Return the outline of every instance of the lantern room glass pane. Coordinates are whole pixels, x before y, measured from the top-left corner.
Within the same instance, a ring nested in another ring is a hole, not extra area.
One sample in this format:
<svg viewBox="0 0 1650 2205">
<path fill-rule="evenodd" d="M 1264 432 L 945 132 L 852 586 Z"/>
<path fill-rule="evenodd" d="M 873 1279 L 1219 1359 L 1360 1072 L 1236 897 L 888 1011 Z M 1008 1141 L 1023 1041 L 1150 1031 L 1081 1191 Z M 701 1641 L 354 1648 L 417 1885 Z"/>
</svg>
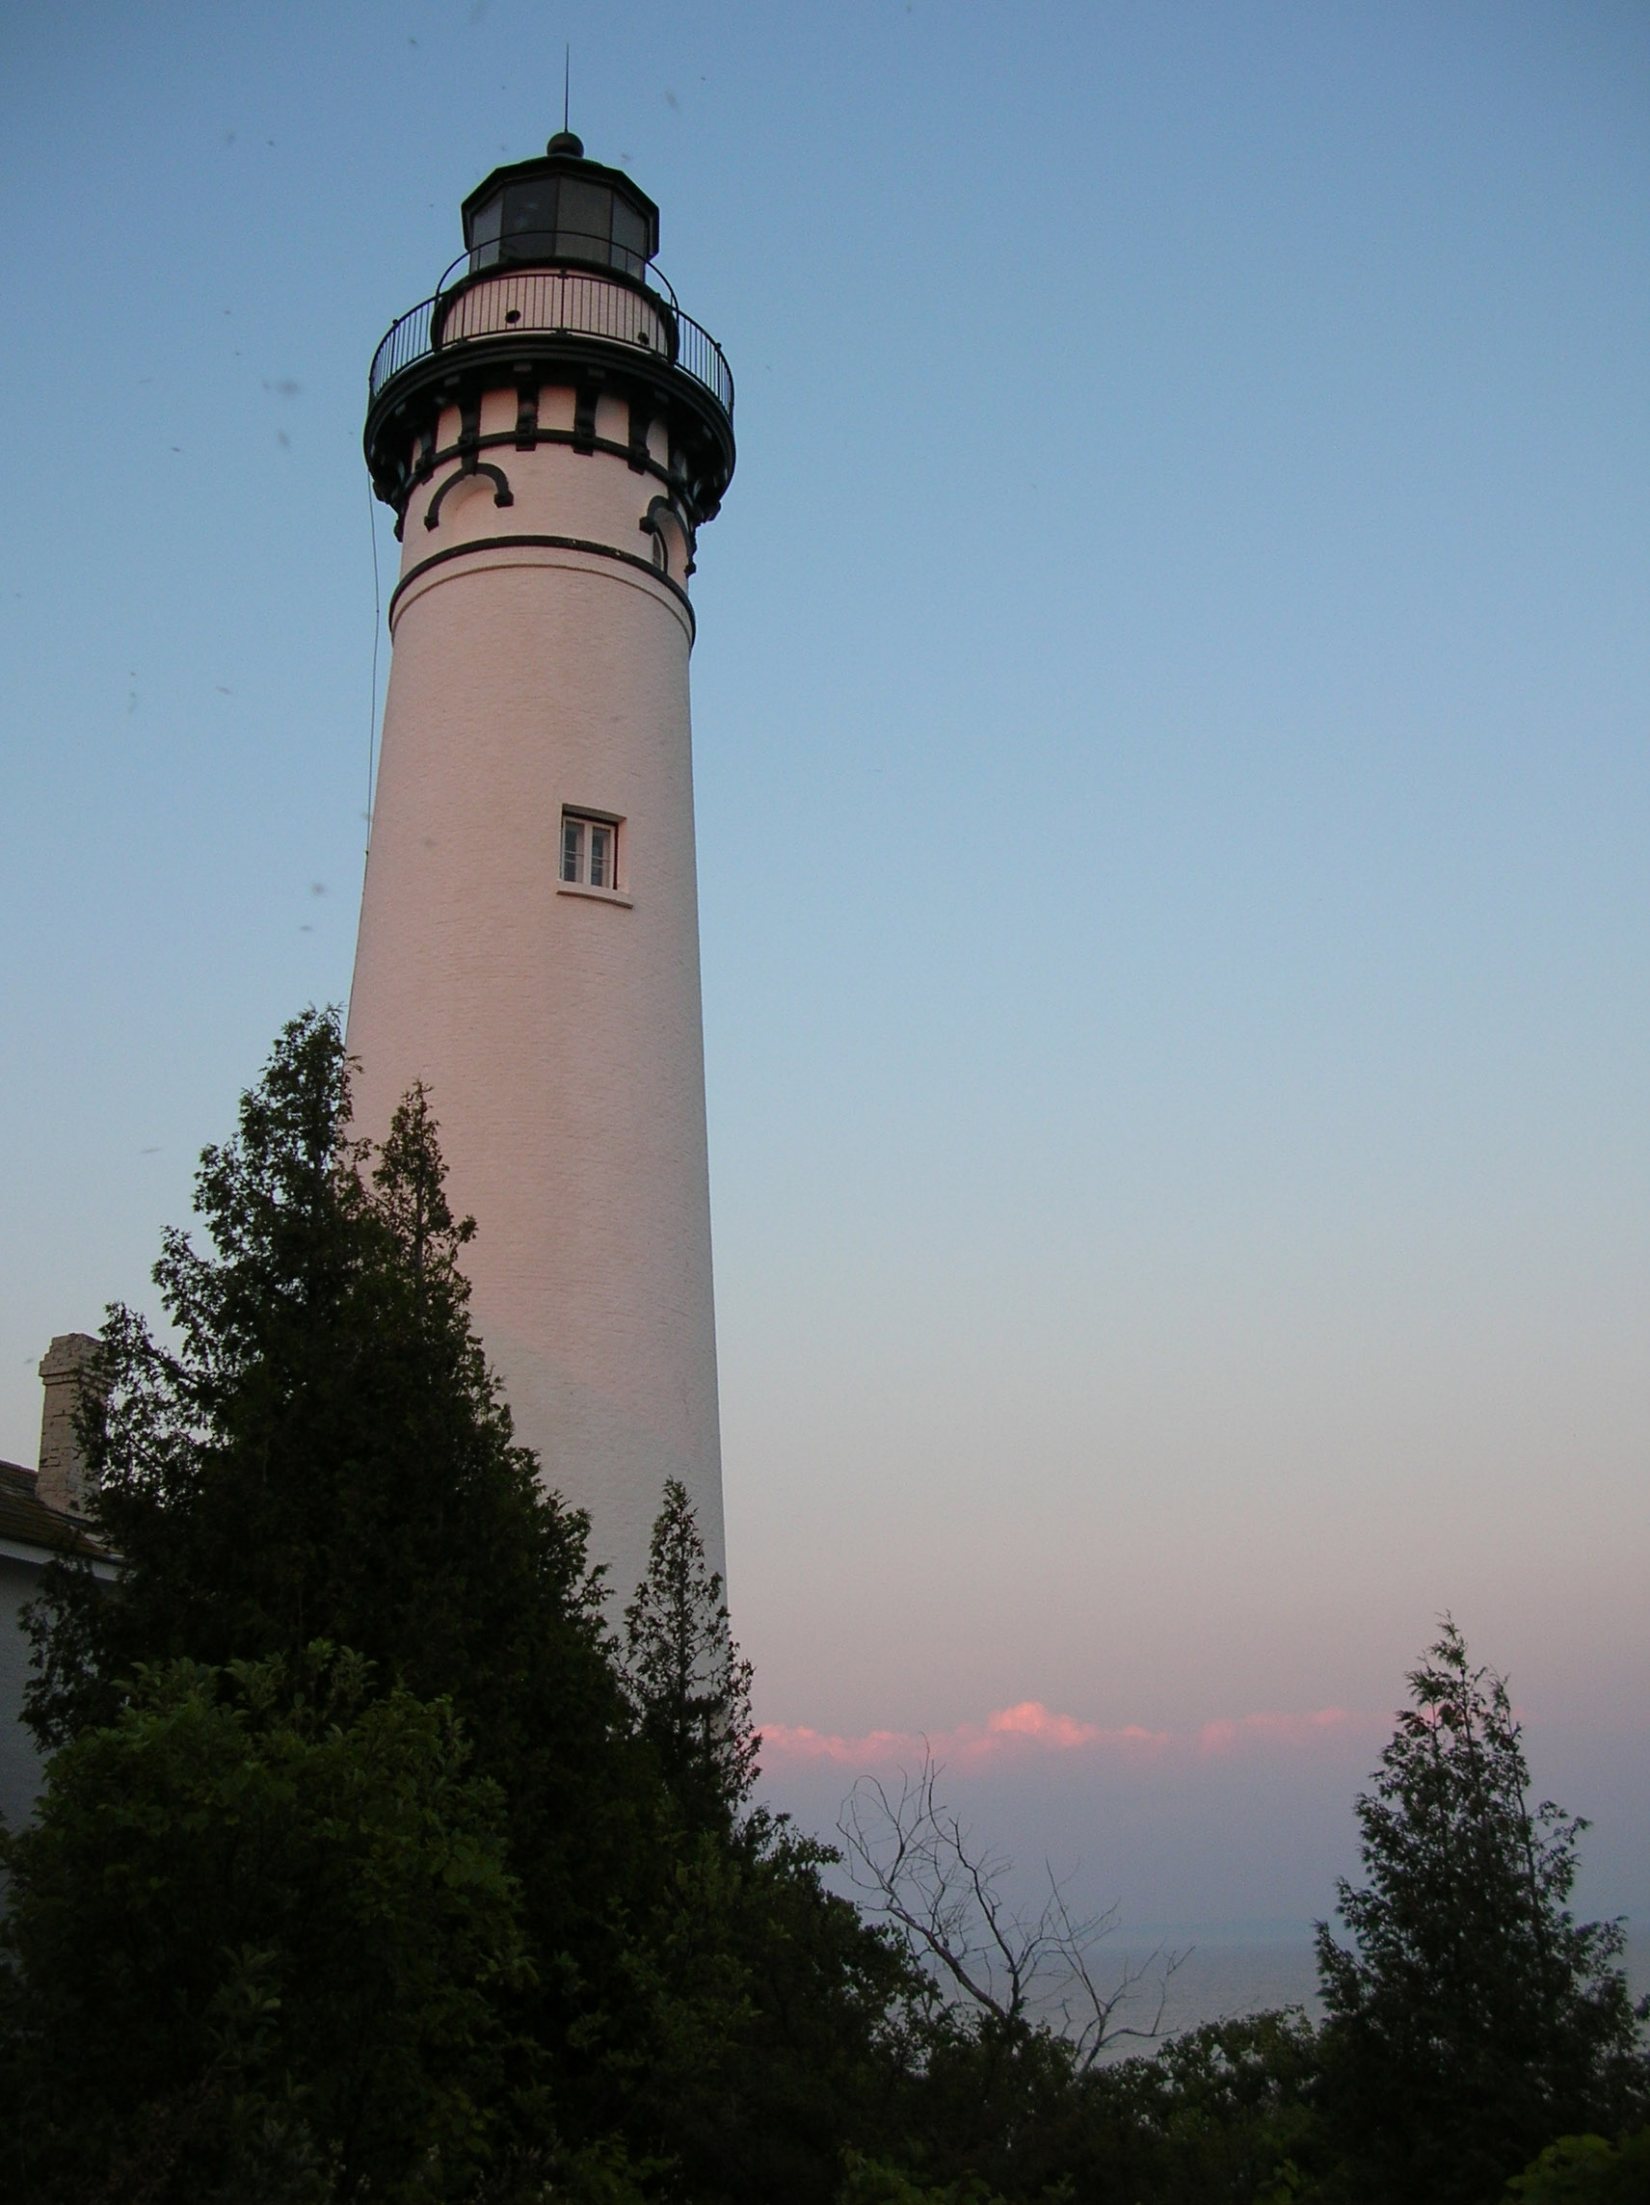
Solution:
<svg viewBox="0 0 1650 2205">
<path fill-rule="evenodd" d="M 557 221 L 557 186 L 554 180 L 513 185 L 506 191 L 504 212 L 505 258 L 525 259 L 549 257 L 554 251 L 554 237 Z"/>
<path fill-rule="evenodd" d="M 640 210 L 615 193 L 612 209 L 613 264 L 631 275 L 641 275 L 646 265 L 648 238 L 647 224 Z"/>
<path fill-rule="evenodd" d="M 476 210 L 471 222 L 469 240 L 473 265 L 477 267 L 495 265 L 498 259 L 503 212 L 503 194 L 496 194 Z"/>
<path fill-rule="evenodd" d="M 611 190 L 583 180 L 567 178 L 561 184 L 558 225 L 563 249 L 580 258 L 605 261 L 609 258 L 613 197 Z"/>
</svg>

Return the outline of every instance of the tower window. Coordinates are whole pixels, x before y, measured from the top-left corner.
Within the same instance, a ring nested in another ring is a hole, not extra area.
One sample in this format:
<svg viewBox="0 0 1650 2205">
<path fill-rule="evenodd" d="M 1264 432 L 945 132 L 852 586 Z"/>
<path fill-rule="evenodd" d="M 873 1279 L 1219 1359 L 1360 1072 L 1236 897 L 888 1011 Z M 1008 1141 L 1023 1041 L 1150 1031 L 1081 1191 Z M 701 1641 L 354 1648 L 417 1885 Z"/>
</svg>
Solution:
<svg viewBox="0 0 1650 2205">
<path fill-rule="evenodd" d="M 563 885 L 610 891 L 618 888 L 617 865 L 618 821 L 568 809 L 562 814 L 560 876 Z"/>
</svg>

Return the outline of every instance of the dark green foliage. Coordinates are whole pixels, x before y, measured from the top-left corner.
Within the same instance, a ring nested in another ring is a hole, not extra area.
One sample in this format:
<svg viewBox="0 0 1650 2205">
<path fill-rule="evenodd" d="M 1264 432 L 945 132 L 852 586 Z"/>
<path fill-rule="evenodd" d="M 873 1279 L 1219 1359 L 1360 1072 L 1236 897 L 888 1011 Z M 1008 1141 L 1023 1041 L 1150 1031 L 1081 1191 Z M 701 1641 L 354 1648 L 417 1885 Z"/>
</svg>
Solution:
<svg viewBox="0 0 1650 2205">
<path fill-rule="evenodd" d="M 624 1667 L 639 1734 L 663 1780 L 671 1808 L 657 1839 L 665 1873 L 622 1965 L 636 2018 L 615 2067 L 628 2117 L 674 2154 L 688 2194 L 697 2200 L 830 2199 L 844 2143 L 873 2134 L 902 2057 L 899 2027 L 907 2000 L 922 1993 L 899 1951 L 820 1880 L 835 1855 L 765 1812 L 741 1813 L 755 1776 L 758 1746 L 750 1709 L 750 1667 L 731 1640 L 719 1577 L 710 1570 L 685 1488 L 672 1480 L 652 1536 L 648 1572 L 626 1612 Z"/>
<path fill-rule="evenodd" d="M 1307 2175 L 1325 2161 L 1314 2108 L 1319 2068 L 1317 2032 L 1297 2009 L 1208 2024 L 1170 2040 L 1155 2057 L 1130 2059 L 1097 2075 L 1097 2095 L 1110 2118 L 1110 2161 L 1124 2195 L 1174 2200 L 1176 2205 L 1284 2205 L 1284 2200 L 1311 2194 Z"/>
<path fill-rule="evenodd" d="M 968 2196 L 974 2181 L 1010 2205 L 1284 2205 L 1329 2200 L 1339 2194 L 1320 2186 L 1329 2165 L 1313 2106 L 1318 2074 L 1316 2032 L 1298 2013 L 1270 2013 L 1209 2025 L 1167 2042 L 1156 2055 L 1082 2067 L 1057 2037 L 1031 2025 L 1008 2032 L 990 2018 L 955 2016 L 933 2041 L 904 2152 L 879 2158 L 870 2175 L 898 2171 L 918 2197 Z"/>
<path fill-rule="evenodd" d="M 307 1658 L 212 1669 L 185 1662 L 140 1672 L 116 1723 L 85 1730 L 53 1760 L 35 1822 L 0 1845 L 12 1888 L 2 1939 L 12 1967 L 0 1974 L 9 2137 L 23 2194 L 43 2200 L 91 2195 L 179 2201 L 377 2197 L 408 2201 L 467 2195 L 515 2067 L 500 1998 L 526 1971 L 515 1884 L 504 1866 L 503 1797 L 471 1772 L 451 1709 L 396 1691 L 371 1699 L 365 1665 L 320 1645 Z"/>
<path fill-rule="evenodd" d="M 1562 2137 L 1542 2152 L 1532 2166 L 1508 2185 L 1507 2205 L 1590 2205 L 1643 2205 L 1650 2196 L 1650 2129 L 1642 2127 L 1616 2145 L 1595 2134 Z"/>
<path fill-rule="evenodd" d="M 1354 1940 L 1345 1948 L 1320 1924 L 1317 1949 L 1326 2007 L 1324 2105 L 1347 2163 L 1349 2195 L 1378 2202 L 1399 2196 L 1418 2205 L 1482 2205 L 1549 2140 L 1570 2131 L 1617 2132 L 1645 2097 L 1646 2067 L 1619 1960 L 1624 1935 L 1618 1924 L 1576 1924 L 1567 1908 L 1581 1824 L 1549 1802 L 1531 1806 L 1521 1737 L 1501 1678 L 1471 1666 L 1461 1635 L 1450 1621 L 1410 1683 L 1412 1697 L 1368 1793 L 1357 1801 L 1367 1886 L 1338 1885 L 1339 1910 Z"/>
<path fill-rule="evenodd" d="M 937 2187 L 917 2184 L 894 2166 L 854 2153 L 849 2156 L 844 2184 L 839 2194 L 840 2205 L 1007 2205 L 1005 2201 L 973 2176 Z"/>
<path fill-rule="evenodd" d="M 964 2196 L 973 2180 L 1015 2205 L 1109 2193 L 1094 2187 L 1097 2165 L 1094 2097 L 1068 2042 L 1049 2029 L 1024 2019 L 1006 2020 L 988 2011 L 943 2007 L 928 2019 L 921 2087 L 912 2097 L 910 2169 L 924 2184 Z"/>
<path fill-rule="evenodd" d="M 208 1662 L 299 1651 L 319 1634 L 349 1646 L 419 1693 L 451 1692 L 484 1757 L 507 1761 L 521 1742 L 524 1716 L 547 1711 L 531 1679 L 549 1663 L 557 1723 L 596 1732 L 617 1720 L 618 1703 L 583 1562 L 582 1524 L 541 1493 L 467 1321 L 468 1292 L 457 1259 L 474 1226 L 450 1217 L 433 1121 L 421 1090 L 402 1104 L 380 1155 L 342 1136 L 349 1110 L 347 1068 L 335 1018 L 311 1013 L 286 1029 L 259 1084 L 243 1099 L 236 1138 L 204 1154 L 195 1192 L 212 1254 L 170 1232 L 155 1276 L 177 1343 L 166 1347 L 131 1310 L 111 1309 L 103 1338 L 108 1407 L 93 1435 L 98 1529 L 125 1564 L 112 1595 L 71 1569 L 59 1571 L 39 1633 L 46 1661 L 31 1713 L 48 1744 L 112 1713 L 130 1664 L 178 1655 Z"/>
<path fill-rule="evenodd" d="M 636 1871 L 636 1829 L 647 1793 L 584 1557 L 584 1521 L 541 1491 L 469 1325 L 460 1254 L 474 1227 L 450 1216 L 433 1118 L 421 1090 L 401 1105 L 380 1153 L 348 1137 L 348 1071 L 336 1019 L 312 1012 L 286 1028 L 258 1085 L 243 1098 L 235 1139 L 204 1154 L 196 1193 L 211 1252 L 171 1232 L 155 1275 L 177 1344 L 164 1345 L 132 1311 L 112 1309 L 103 1339 L 108 1407 L 93 1437 L 99 1531 L 124 1562 L 118 1586 L 106 1591 L 74 1564 L 55 1567 L 36 1626 L 43 1662 L 31 1714 L 47 1743 L 118 1713 L 122 1681 L 138 1662 L 294 1657 L 318 1634 L 365 1657 L 383 1681 L 454 1703 L 482 1771 L 504 1783 L 530 1932 L 551 1939 L 562 1962 L 542 1973 L 536 1999 L 563 2026 L 605 1971 L 611 1898 Z"/>
<path fill-rule="evenodd" d="M 730 1844 L 704 1832 L 682 1838 L 670 1876 L 623 1958 L 624 1986 L 633 2002 L 631 2023 L 612 2047 L 605 2084 L 638 2145 L 674 2159 L 683 2195 L 705 2204 L 778 2197 L 823 2205 L 834 2195 L 841 2150 L 887 2134 L 901 2057 L 896 2024 L 909 1985 L 899 1956 L 820 1880 L 824 1850 L 796 1837 L 781 1823 L 759 1815 Z"/>
<path fill-rule="evenodd" d="M 731 1639 L 720 1577 L 710 1570 L 686 1489 L 679 1481 L 670 1480 L 651 1537 L 648 1571 L 625 1613 L 624 1665 L 641 1730 L 687 1823 L 693 1828 L 730 1829 L 754 1781 L 760 1740 L 754 1733 L 750 1702 L 751 1666 Z"/>
<path fill-rule="evenodd" d="M 651 1832 L 661 1810 L 601 1623 L 599 1587 L 585 1567 L 583 1520 L 541 1491 L 469 1326 L 459 1255 L 473 1228 L 448 1212 L 433 1121 L 421 1092 L 407 1098 L 378 1154 L 348 1137 L 348 1072 L 335 1019 L 311 1013 L 285 1030 L 227 1145 L 205 1153 L 196 1191 L 211 1250 L 169 1234 L 156 1274 L 176 1344 L 160 1342 L 131 1311 L 111 1310 L 103 1344 L 108 1410 L 90 1437 L 101 1481 L 96 1527 L 123 1562 L 118 1584 L 102 1589 L 76 1564 L 55 1565 L 34 1623 L 41 1664 L 31 1714 L 45 1742 L 57 1744 L 118 1720 L 139 1665 L 299 1658 L 315 1635 L 352 1648 L 383 1689 L 449 1700 L 471 1746 L 475 1771 L 500 1783 L 525 1936 L 537 1962 L 513 1994 L 518 2026 L 552 2047 L 558 2104 L 582 2105 L 578 2079 L 618 1966 L 626 1913 L 644 1909 L 658 1876 Z"/>
</svg>

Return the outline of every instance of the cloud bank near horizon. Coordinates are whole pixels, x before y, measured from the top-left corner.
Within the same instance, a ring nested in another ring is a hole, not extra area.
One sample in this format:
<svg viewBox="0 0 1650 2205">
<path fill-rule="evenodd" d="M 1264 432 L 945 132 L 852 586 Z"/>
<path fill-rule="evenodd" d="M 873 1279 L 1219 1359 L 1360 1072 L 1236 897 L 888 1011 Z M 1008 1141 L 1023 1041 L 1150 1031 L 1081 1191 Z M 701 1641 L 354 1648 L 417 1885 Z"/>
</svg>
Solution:
<svg viewBox="0 0 1650 2205">
<path fill-rule="evenodd" d="M 1263 1745 L 1306 1749 L 1319 1742 L 1359 1739 L 1386 1731 L 1391 1714 L 1354 1711 L 1335 1706 L 1303 1711 L 1260 1711 L 1229 1718 L 1214 1718 L 1186 1729 L 1155 1729 L 1136 1724 L 1110 1728 L 1047 1707 L 1038 1700 L 1023 1700 L 947 1730 L 930 1733 L 881 1729 L 854 1735 L 823 1732 L 809 1726 L 769 1723 L 761 1726 L 764 1758 L 789 1763 L 827 1763 L 871 1769 L 921 1763 L 927 1756 L 947 1766 L 973 1766 L 1014 1756 L 1121 1755 L 1132 1759 L 1229 1757 Z"/>
</svg>

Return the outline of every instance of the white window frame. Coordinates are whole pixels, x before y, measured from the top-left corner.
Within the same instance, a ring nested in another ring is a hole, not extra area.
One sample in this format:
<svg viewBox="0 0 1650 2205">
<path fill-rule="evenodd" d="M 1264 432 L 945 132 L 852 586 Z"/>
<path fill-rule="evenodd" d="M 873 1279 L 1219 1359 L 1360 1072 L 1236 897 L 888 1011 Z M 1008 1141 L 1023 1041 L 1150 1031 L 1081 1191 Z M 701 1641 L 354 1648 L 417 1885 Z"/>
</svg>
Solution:
<svg viewBox="0 0 1650 2205">
<path fill-rule="evenodd" d="M 582 805 L 565 804 L 560 815 L 556 856 L 558 893 L 586 896 L 627 905 L 633 901 L 624 889 L 622 871 L 623 817 Z M 595 854 L 605 837 L 604 880 L 591 879 Z M 568 876 L 570 830 L 576 836 L 571 853 L 573 876 Z"/>
</svg>

